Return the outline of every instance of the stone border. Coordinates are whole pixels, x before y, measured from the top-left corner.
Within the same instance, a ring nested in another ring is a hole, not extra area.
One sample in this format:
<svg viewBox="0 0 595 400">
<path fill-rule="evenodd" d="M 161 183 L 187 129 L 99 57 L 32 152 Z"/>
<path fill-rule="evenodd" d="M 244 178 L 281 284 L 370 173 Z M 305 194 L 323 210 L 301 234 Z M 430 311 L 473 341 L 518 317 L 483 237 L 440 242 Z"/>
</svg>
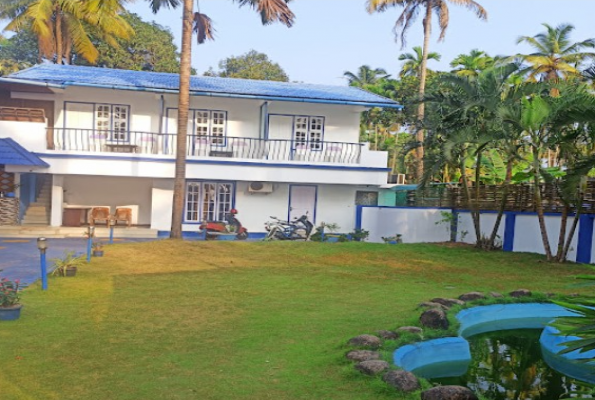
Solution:
<svg viewBox="0 0 595 400">
<path fill-rule="evenodd" d="M 450 323 L 447 317 L 447 312 L 454 306 L 466 306 L 470 303 L 489 298 L 485 294 L 478 292 L 470 292 L 460 295 L 457 299 L 445 298 L 434 298 L 419 305 L 420 308 L 425 308 L 419 319 L 422 328 L 411 326 L 400 327 L 394 331 L 379 330 L 376 335 L 363 334 L 350 339 L 347 344 L 357 348 L 350 351 L 346 354 L 347 358 L 356 362 L 355 368 L 364 374 L 373 375 L 384 374 L 382 379 L 391 386 L 402 392 L 408 393 L 419 390 L 421 386 L 418 378 L 410 372 L 403 370 L 393 370 L 388 362 L 381 360 L 381 355 L 377 350 L 382 347 L 384 340 L 391 340 L 398 339 L 401 333 L 407 332 L 423 336 L 423 328 L 447 331 L 450 327 Z M 421 400 L 427 400 L 448 398 L 450 400 L 477 400 L 478 398 L 472 391 L 465 387 L 457 386 L 438 386 L 421 392 Z M 425 343 L 429 342 L 433 345 L 446 346 L 450 344 L 460 345 L 457 339 L 467 341 L 458 337 L 452 338 L 445 337 L 434 341 L 425 341 L 403 346 L 396 350 L 393 357 L 397 357 L 396 352 L 404 348 L 399 356 L 404 360 L 408 351 L 420 347 L 420 343 Z M 512 298 L 533 297 L 532 292 L 526 289 L 517 289 L 508 294 Z M 488 296 L 495 299 L 503 298 L 503 294 L 492 292 Z"/>
</svg>

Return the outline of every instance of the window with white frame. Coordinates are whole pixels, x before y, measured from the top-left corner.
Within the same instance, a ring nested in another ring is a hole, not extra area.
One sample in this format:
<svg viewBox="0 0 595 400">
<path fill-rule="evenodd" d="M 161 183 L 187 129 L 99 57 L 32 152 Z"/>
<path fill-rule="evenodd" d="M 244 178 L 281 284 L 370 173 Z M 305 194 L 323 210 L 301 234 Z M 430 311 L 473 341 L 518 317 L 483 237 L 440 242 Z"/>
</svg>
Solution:
<svg viewBox="0 0 595 400">
<path fill-rule="evenodd" d="M 294 145 L 296 150 L 305 149 L 307 148 L 311 150 L 322 150 L 322 144 L 324 128 L 324 117 L 306 116 L 294 116 Z"/>
<path fill-rule="evenodd" d="M 102 132 L 109 133 L 108 139 L 118 141 L 128 141 L 129 117 L 129 106 L 125 105 L 96 104 L 95 109 L 95 130 Z"/>
<path fill-rule="evenodd" d="M 226 216 L 230 211 L 232 207 L 234 187 L 234 183 L 212 182 L 188 182 L 186 193 L 186 206 L 185 221 L 191 223 L 197 223 L 205 221 L 224 221 Z"/>
<path fill-rule="evenodd" d="M 227 116 L 227 112 L 223 111 L 205 110 L 193 110 L 194 131 L 196 136 L 211 136 L 211 144 L 220 145 L 224 145 L 225 143 L 226 130 Z"/>
</svg>

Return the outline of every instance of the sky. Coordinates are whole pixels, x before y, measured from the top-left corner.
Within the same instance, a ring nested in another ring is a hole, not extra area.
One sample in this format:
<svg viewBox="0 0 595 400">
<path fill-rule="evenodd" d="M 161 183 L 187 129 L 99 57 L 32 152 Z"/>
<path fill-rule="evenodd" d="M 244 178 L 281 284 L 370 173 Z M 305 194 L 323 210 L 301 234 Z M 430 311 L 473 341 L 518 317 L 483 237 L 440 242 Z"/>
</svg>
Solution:
<svg viewBox="0 0 595 400">
<path fill-rule="evenodd" d="M 248 7 L 239 8 L 237 3 L 227 0 L 200 0 L 200 11 L 213 19 L 216 32 L 215 40 L 201 45 L 193 44 L 192 64 L 200 75 L 211 67 L 218 69 L 218 62 L 230 56 L 239 56 L 253 49 L 268 55 L 271 60 L 280 64 L 292 81 L 346 86 L 345 71 L 357 72 L 360 65 L 386 69 L 388 73 L 396 76 L 402 64 L 397 57 L 404 52 L 411 52 L 412 46 L 422 46 L 423 35 L 421 15 L 409 32 L 405 49 L 395 42 L 392 28 L 402 9 L 396 6 L 381 14 L 368 15 L 365 0 L 295 0 L 289 3 L 297 18 L 292 29 L 279 24 L 263 26 L 258 15 Z M 438 28 L 434 25 L 430 49 L 443 55 L 440 62 L 431 61 L 429 67 L 436 70 L 450 70 L 449 62 L 458 55 L 476 48 L 493 55 L 507 55 L 532 52 L 530 47 L 515 44 L 518 36 L 533 36 L 545 30 L 543 22 L 555 26 L 567 22 L 575 26 L 571 39 L 579 42 L 594 36 L 595 0 L 476 0 L 488 11 L 488 21 L 482 21 L 466 8 L 450 3 L 450 22 L 444 42 L 437 42 Z M 157 14 L 152 14 L 146 1 L 138 0 L 127 9 L 140 15 L 145 20 L 152 20 L 172 30 L 179 48 L 181 32 L 181 9 L 161 11 Z"/>
</svg>

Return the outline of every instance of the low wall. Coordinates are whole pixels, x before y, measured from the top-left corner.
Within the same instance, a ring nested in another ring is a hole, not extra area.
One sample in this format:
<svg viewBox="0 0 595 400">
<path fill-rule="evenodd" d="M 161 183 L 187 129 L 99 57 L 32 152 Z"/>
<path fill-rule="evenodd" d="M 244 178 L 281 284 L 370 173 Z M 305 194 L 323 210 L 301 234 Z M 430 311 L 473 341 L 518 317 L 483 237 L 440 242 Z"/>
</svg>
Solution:
<svg viewBox="0 0 595 400">
<path fill-rule="evenodd" d="M 2 197 L 0 200 L 0 226 L 5 225 L 18 225 L 19 221 L 19 198 L 10 198 Z"/>
<path fill-rule="evenodd" d="M 356 227 L 370 231 L 369 241 L 383 243 L 382 238 L 401 234 L 404 243 L 441 242 L 450 240 L 450 224 L 446 221 L 449 214 L 454 222 L 453 227 L 456 232 L 456 240 L 460 242 L 475 243 L 475 232 L 471 216 L 468 211 L 454 211 L 450 209 L 434 208 L 387 207 L 358 206 L 356 212 Z M 536 213 L 524 212 L 505 212 L 498 231 L 498 239 L 505 251 L 545 253 Z M 568 259 L 583 263 L 595 263 L 594 222 L 595 214 L 584 214 L 579 217 L 578 227 L 572 239 Z M 561 217 L 560 214 L 546 213 L 545 222 L 551 249 L 554 253 L 557 247 Z M 491 233 L 496 220 L 497 214 L 491 211 L 481 212 L 480 222 L 482 235 L 487 236 Z M 568 232 L 574 217 L 570 216 L 568 220 Z"/>
</svg>

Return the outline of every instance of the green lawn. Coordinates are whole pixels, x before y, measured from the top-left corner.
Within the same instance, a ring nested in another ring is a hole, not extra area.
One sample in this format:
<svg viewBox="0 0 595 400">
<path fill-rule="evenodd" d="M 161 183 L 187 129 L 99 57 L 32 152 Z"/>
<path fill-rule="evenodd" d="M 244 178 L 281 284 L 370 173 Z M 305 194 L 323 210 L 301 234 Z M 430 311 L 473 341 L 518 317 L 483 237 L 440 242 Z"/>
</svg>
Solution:
<svg viewBox="0 0 595 400">
<path fill-rule="evenodd" d="M 95 259 L 74 278 L 51 278 L 48 293 L 33 286 L 23 294 L 24 311 L 20 321 L 0 323 L 0 399 L 27 399 L 387 399 L 404 398 L 377 379 L 358 375 L 344 358 L 346 340 L 356 335 L 415 323 L 420 311 L 414 311 L 418 303 L 437 296 L 452 297 L 471 290 L 505 292 L 519 288 L 548 292 L 572 293 L 570 276 L 586 270 L 580 266 L 547 264 L 540 256 L 515 253 L 486 253 L 469 248 L 434 245 L 380 245 L 360 243 L 255 243 L 163 241 L 106 246 L 106 257 Z"/>
</svg>

